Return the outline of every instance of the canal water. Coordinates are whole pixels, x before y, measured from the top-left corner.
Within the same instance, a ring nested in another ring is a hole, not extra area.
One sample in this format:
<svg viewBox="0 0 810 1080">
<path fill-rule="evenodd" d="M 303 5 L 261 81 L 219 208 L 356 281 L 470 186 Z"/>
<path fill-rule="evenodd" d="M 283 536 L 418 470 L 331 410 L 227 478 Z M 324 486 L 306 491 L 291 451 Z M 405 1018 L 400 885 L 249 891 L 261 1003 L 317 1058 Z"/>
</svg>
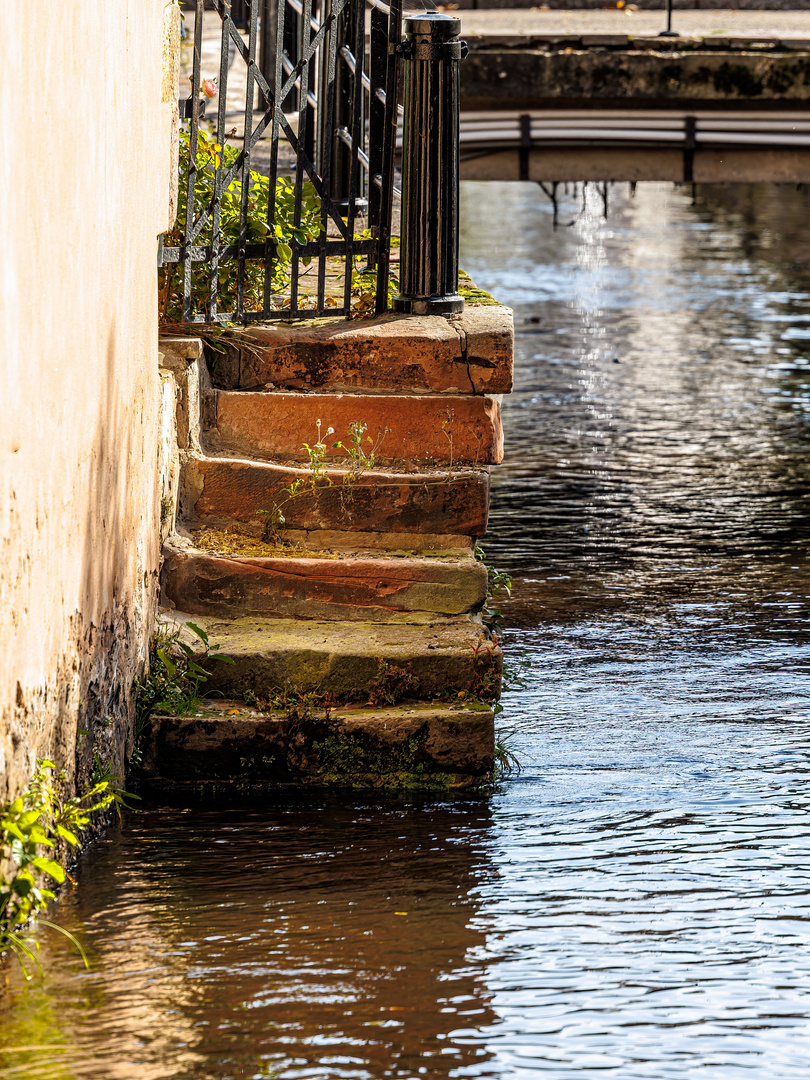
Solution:
<svg viewBox="0 0 810 1080">
<path fill-rule="evenodd" d="M 810 1058 L 810 714 L 807 563 L 810 532 L 810 194 L 789 188 L 743 187 L 689 191 L 658 184 L 612 190 L 607 220 L 597 191 L 569 193 L 553 230 L 551 205 L 535 185 L 486 184 L 464 188 L 462 263 L 478 283 L 514 306 L 517 332 L 516 393 L 503 405 L 509 456 L 495 479 L 488 557 L 515 576 L 514 600 L 503 606 L 511 674 L 500 721 L 523 768 L 488 797 L 406 801 L 318 796 L 217 810 L 150 804 L 82 858 L 77 891 L 60 902 L 56 917 L 85 942 L 92 964 L 88 973 L 58 936 L 42 932 L 46 980 L 26 988 L 11 964 L 1 996 L 0 1073 L 4 1078 L 136 1080 L 515 1078 L 631 1080 L 805 1078 Z"/>
</svg>

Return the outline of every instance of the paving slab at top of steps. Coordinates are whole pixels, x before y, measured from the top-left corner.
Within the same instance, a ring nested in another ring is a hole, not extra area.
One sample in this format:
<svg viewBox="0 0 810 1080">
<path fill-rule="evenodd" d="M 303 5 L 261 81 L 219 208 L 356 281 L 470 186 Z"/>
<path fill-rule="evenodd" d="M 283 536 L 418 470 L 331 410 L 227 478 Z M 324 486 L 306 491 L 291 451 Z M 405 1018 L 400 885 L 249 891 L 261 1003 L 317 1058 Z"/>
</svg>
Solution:
<svg viewBox="0 0 810 1080">
<path fill-rule="evenodd" d="M 336 441 L 346 444 L 351 425 L 361 422 L 367 426 L 362 449 L 368 453 L 373 447 L 377 462 L 411 463 L 414 467 L 452 463 L 498 464 L 503 459 L 503 437 L 499 402 L 492 397 L 317 394 L 274 392 L 219 391 L 215 393 L 214 425 L 207 431 L 212 446 L 218 450 L 261 459 L 307 461 L 309 456 L 303 443 L 316 444 L 319 435 L 327 447 L 326 460 L 346 461 L 346 447 L 333 447 Z"/>
<path fill-rule="evenodd" d="M 380 706 L 340 707 L 331 711 L 314 710 L 311 716 L 293 719 L 283 713 L 260 711 L 234 701 L 204 702 L 193 716 L 152 715 L 146 732 L 142 773 L 149 786 L 165 789 L 212 788 L 251 790 L 295 786 L 318 786 L 368 788 L 454 788 L 475 786 L 490 779 L 494 763 L 494 724 L 492 710 L 478 703 L 415 702 Z"/>
<path fill-rule="evenodd" d="M 470 394 L 502 394 L 511 392 L 514 336 L 512 310 L 495 304 L 479 307 L 468 307 L 459 315 L 449 319 L 439 316 L 415 317 L 390 313 L 368 321 L 347 323 L 345 319 L 321 320 L 305 324 L 281 323 L 229 332 L 227 352 L 210 356 L 213 385 L 224 390 L 272 388 L 344 391 L 368 389 L 386 392 Z"/>
<path fill-rule="evenodd" d="M 347 532 L 483 536 L 487 526 L 490 478 L 486 469 L 398 473 L 375 469 L 361 475 L 348 489 L 342 484 L 344 473 L 338 470 L 326 470 L 333 485 L 284 504 L 284 514 L 288 528 Z M 283 488 L 297 478 L 309 478 L 307 470 L 245 460 L 186 455 L 181 472 L 181 513 L 185 520 L 225 526 L 231 522 L 256 523 L 283 495 Z"/>
<path fill-rule="evenodd" d="M 162 623 L 179 627 L 185 641 L 197 651 L 197 660 L 211 673 L 204 686 L 205 693 L 243 700 L 247 691 L 263 698 L 278 688 L 290 686 L 301 692 L 329 693 L 339 701 L 367 701 L 379 682 L 380 662 L 420 680 L 412 696 L 429 700 L 450 692 L 499 693 L 502 664 L 502 649 L 491 641 L 479 619 L 469 616 L 438 618 L 416 624 L 279 619 L 247 617 L 229 620 L 174 611 L 162 614 Z M 205 658 L 198 639 L 183 627 L 190 618 L 208 634 L 211 645 L 233 660 L 231 664 Z"/>
<path fill-rule="evenodd" d="M 457 615 L 480 609 L 486 596 L 487 576 L 485 565 L 471 556 L 459 559 L 376 557 L 331 558 L 279 557 L 219 555 L 197 550 L 177 538 L 165 544 L 161 583 L 163 601 L 191 614 L 233 617 L 253 615 L 344 620 L 389 620 L 416 612 L 444 615 Z"/>
</svg>

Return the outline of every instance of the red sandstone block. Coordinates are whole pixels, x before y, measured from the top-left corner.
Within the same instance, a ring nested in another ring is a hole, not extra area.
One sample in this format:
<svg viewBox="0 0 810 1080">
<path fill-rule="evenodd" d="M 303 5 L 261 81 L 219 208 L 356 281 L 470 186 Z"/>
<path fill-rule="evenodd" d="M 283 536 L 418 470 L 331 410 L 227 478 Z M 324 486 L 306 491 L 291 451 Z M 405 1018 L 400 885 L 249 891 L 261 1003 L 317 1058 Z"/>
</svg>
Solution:
<svg viewBox="0 0 810 1080">
<path fill-rule="evenodd" d="M 511 310 L 497 305 L 466 307 L 463 313 L 449 320 L 442 317 L 412 317 L 390 313 L 371 320 L 354 323 L 342 319 L 303 324 L 276 324 L 244 329 L 225 354 L 218 354 L 212 372 L 213 384 L 222 389 L 270 389 L 347 391 L 370 390 L 395 393 L 502 394 L 511 391 L 513 356 L 513 320 Z"/>
<path fill-rule="evenodd" d="M 334 485 L 284 505 L 287 528 L 352 532 L 483 536 L 487 528 L 490 477 L 487 470 L 431 471 L 405 474 L 376 470 L 364 474 L 347 490 L 342 483 L 343 474 L 337 470 L 328 471 Z M 219 458 L 189 457 L 183 465 L 181 479 L 181 514 L 185 519 L 216 525 L 264 522 L 260 512 L 266 511 L 283 496 L 282 488 L 295 478 L 309 475 L 306 471 L 265 463 Z"/>
<path fill-rule="evenodd" d="M 374 445 L 378 461 L 433 465 L 451 463 L 499 464 L 503 457 L 503 437 L 498 400 L 481 396 L 426 396 L 219 392 L 216 401 L 216 429 L 210 433 L 217 448 L 241 455 L 270 459 L 307 461 L 308 454 L 302 443 L 315 444 L 319 433 L 328 447 L 327 458 L 337 462 L 346 457 L 346 449 L 332 449 L 333 441 L 346 441 L 351 424 L 359 421 L 368 426 L 362 445 L 367 452 Z"/>
<path fill-rule="evenodd" d="M 163 601 L 187 613 L 235 618 L 249 615 L 352 620 L 387 620 L 416 612 L 456 616 L 480 609 L 486 596 L 486 568 L 470 556 L 461 559 L 360 557 L 338 559 L 290 557 L 239 557 L 214 555 L 168 543 L 164 548 L 164 563 L 161 575 Z"/>
</svg>

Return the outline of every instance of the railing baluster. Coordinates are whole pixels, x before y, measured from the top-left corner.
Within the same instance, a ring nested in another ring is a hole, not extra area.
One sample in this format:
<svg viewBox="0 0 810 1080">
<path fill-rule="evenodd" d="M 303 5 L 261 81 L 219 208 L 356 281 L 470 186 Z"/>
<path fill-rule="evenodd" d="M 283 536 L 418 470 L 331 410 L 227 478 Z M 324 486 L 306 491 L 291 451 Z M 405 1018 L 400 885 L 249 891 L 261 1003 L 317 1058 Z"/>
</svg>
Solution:
<svg viewBox="0 0 810 1080">
<path fill-rule="evenodd" d="M 379 237 L 381 206 L 381 190 L 379 185 L 373 182 L 374 177 L 382 174 L 386 110 L 384 93 L 388 56 L 388 15 L 376 8 L 372 8 L 370 24 L 369 119 L 369 174 L 368 195 L 369 205 L 368 214 L 369 226 L 375 239 Z M 368 260 L 370 269 L 376 266 L 376 258 Z M 377 91 L 383 92 L 382 100 Z"/>
<path fill-rule="evenodd" d="M 248 54 L 249 58 L 243 128 L 243 149 L 242 184 L 240 206 L 239 250 L 238 255 L 236 312 L 237 319 L 241 319 L 244 314 L 244 294 L 249 200 L 250 194 L 250 159 L 251 153 L 250 136 L 253 126 L 253 104 L 255 79 L 254 74 L 257 49 L 258 19 L 258 4 L 253 4 L 250 9 L 249 18 L 249 39 Z"/>
<path fill-rule="evenodd" d="M 431 11 L 405 19 L 404 74 L 404 110 L 400 296 L 393 301 L 394 310 L 416 314 L 447 314 L 462 311 L 465 301 L 458 295 L 459 111 L 459 66 L 467 48 L 459 39 L 460 19 Z"/>
<path fill-rule="evenodd" d="M 394 161 L 398 118 L 397 109 L 399 78 L 399 52 L 402 36 L 402 0 L 391 0 L 388 30 L 388 53 L 385 95 L 385 132 L 383 140 L 382 167 L 380 190 L 380 220 L 377 247 L 378 258 L 377 269 L 376 311 L 380 313 L 388 307 L 388 289 L 390 262 L 391 228 L 393 205 L 393 195 Z"/>
</svg>

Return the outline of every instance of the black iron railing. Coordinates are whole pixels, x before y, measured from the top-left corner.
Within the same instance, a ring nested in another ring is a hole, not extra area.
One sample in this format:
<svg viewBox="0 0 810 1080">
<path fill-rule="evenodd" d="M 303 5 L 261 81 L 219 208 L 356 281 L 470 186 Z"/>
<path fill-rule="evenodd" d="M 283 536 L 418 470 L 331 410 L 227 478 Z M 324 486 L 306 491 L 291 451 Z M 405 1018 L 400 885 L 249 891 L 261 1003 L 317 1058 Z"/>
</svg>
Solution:
<svg viewBox="0 0 810 1080">
<path fill-rule="evenodd" d="M 402 35 L 402 0 L 325 0 L 321 9 L 308 0 L 241 0 L 238 12 L 230 0 L 213 0 L 213 11 L 197 0 L 193 31 L 194 61 L 187 124 L 182 133 L 181 213 L 174 237 L 167 237 L 162 250 L 166 298 L 182 299 L 182 320 L 188 322 L 249 321 L 273 318 L 351 313 L 358 272 L 378 311 L 387 309 L 397 115 L 398 51 Z M 203 43 L 209 43 L 212 20 L 219 37 L 218 71 L 203 71 Z M 209 103 L 202 92 L 211 77 L 216 81 L 216 97 Z M 239 122 L 234 129 L 234 86 L 240 84 Z M 366 8 L 370 5 L 370 49 L 366 48 Z M 216 115 L 204 120 L 206 104 Z"/>
<path fill-rule="evenodd" d="M 191 92 L 180 113 L 188 121 L 181 131 L 181 185 L 178 223 L 161 248 L 161 299 L 163 315 L 191 323 L 256 321 L 387 309 L 393 297 L 395 309 L 413 314 L 452 313 L 464 306 L 458 294 L 458 65 L 467 49 L 458 39 L 459 20 L 434 12 L 407 18 L 405 41 L 401 0 L 211 0 L 214 10 L 197 0 L 194 16 Z M 390 273 L 393 198 L 403 194 L 403 235 L 400 296 Z M 393 186 L 398 120 L 403 115 L 403 193 Z M 397 103 L 401 63 L 404 67 L 405 109 Z M 205 105 L 217 112 L 207 119 Z"/>
</svg>

